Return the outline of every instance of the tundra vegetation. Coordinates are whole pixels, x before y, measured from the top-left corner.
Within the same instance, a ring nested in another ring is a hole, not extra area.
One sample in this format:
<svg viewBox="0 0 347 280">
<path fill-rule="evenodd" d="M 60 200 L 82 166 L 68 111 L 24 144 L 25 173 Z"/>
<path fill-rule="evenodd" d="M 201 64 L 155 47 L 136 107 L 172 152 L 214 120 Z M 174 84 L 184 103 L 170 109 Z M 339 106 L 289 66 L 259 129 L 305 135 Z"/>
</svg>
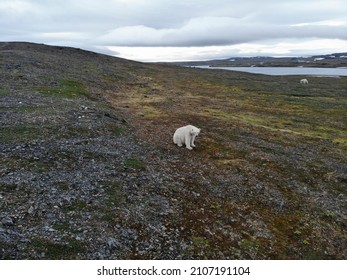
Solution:
<svg viewBox="0 0 347 280">
<path fill-rule="evenodd" d="M 228 71 L 185 68 L 172 65 L 138 63 L 76 49 L 21 43 L 0 43 L 0 259 L 347 259 L 346 209 L 347 157 L 347 78 L 310 77 L 310 84 L 304 87 L 297 82 L 303 77 L 291 76 L 267 76 Z M 202 129 L 195 150 L 180 149 L 172 143 L 172 136 L 176 128 L 190 123 Z"/>
</svg>

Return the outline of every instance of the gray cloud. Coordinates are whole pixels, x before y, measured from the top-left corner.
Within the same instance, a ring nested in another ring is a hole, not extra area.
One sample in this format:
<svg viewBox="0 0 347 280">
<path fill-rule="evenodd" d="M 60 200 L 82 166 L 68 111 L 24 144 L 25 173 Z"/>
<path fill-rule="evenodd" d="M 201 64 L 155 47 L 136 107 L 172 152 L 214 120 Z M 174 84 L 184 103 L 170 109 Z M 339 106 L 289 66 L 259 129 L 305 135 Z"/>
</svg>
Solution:
<svg viewBox="0 0 347 280">
<path fill-rule="evenodd" d="M 332 39 L 347 40 L 347 2 L 343 0 L 285 0 L 281 1 L 275 0 L 264 1 L 254 0 L 193 0 L 189 1 L 181 0 L 98 0 L 63 0 L 59 1 L 41 0 L 0 0 L 0 37 L 2 41 L 29 41 L 56 44 L 64 44 L 112 53 L 108 47 L 112 46 L 145 47 L 187 47 L 230 46 L 248 43 L 270 42 L 272 40 L 291 40 Z"/>
<path fill-rule="evenodd" d="M 121 46 L 198 46 L 229 45 L 252 42 L 263 40 L 283 38 L 314 38 L 347 39 L 347 26 L 334 26 L 314 24 L 294 25 L 289 25 L 279 24 L 275 25 L 241 20 L 232 18 L 220 17 L 213 18 L 208 17 L 192 19 L 183 26 L 175 29 L 173 28 L 157 29 L 141 25 L 120 27 L 110 31 L 99 37 L 98 40 L 101 44 Z"/>
</svg>

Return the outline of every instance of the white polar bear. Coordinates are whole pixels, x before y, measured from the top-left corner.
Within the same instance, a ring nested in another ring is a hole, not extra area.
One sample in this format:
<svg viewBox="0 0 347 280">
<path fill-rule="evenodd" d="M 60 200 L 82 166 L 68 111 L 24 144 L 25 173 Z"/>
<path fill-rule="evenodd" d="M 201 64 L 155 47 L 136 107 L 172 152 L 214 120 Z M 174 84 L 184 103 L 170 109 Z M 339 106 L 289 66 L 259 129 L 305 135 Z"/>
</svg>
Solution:
<svg viewBox="0 0 347 280">
<path fill-rule="evenodd" d="M 308 84 L 308 80 L 306 79 L 301 79 L 300 82 L 300 84 Z"/>
<path fill-rule="evenodd" d="M 195 147 L 194 141 L 195 141 L 196 136 L 198 136 L 200 132 L 200 129 L 196 127 L 191 125 L 186 125 L 188 126 L 181 127 L 176 130 L 173 136 L 173 140 L 174 144 L 176 144 L 180 147 L 182 147 L 183 143 L 185 144 L 187 149 L 192 150 L 192 147 Z"/>
</svg>

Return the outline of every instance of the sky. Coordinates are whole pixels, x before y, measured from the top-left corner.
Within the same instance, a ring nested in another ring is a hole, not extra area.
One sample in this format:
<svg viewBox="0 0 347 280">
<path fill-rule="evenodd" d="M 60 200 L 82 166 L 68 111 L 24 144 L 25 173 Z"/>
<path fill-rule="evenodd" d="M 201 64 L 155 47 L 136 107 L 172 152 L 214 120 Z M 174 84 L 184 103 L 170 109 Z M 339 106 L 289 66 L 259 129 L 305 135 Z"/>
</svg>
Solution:
<svg viewBox="0 0 347 280">
<path fill-rule="evenodd" d="M 75 47 L 144 62 L 201 60 L 218 59 L 241 56 L 304 56 L 347 52 L 347 0 L 195 0 L 28 0 L 0 0 L 0 41 L 22 41 Z"/>
</svg>

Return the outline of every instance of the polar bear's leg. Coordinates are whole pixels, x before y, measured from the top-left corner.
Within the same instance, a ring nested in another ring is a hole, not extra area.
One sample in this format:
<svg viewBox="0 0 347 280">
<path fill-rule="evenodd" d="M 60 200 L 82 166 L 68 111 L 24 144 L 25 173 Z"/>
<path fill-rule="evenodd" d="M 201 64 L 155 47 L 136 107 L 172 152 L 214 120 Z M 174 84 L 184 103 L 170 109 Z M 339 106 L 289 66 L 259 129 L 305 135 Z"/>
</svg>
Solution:
<svg viewBox="0 0 347 280">
<path fill-rule="evenodd" d="M 196 134 L 193 134 L 192 138 L 191 139 L 191 147 L 195 147 L 194 140 L 195 142 Z"/>
<path fill-rule="evenodd" d="M 189 133 L 187 136 L 186 134 L 185 140 L 185 144 L 187 149 L 192 150 L 191 143 L 191 137 Z"/>
<path fill-rule="evenodd" d="M 180 147 L 182 147 L 183 146 L 181 138 L 179 138 L 176 144 Z"/>
<path fill-rule="evenodd" d="M 180 147 L 182 147 L 182 141 L 181 137 L 180 132 L 179 130 L 176 130 L 175 134 L 174 132 L 173 140 L 174 144 L 176 144 Z"/>
<path fill-rule="evenodd" d="M 175 136 L 177 137 L 176 138 L 174 142 L 176 144 L 180 147 L 182 147 L 183 143 L 182 145 L 183 140 L 182 142 L 182 138 L 179 134 Z"/>
</svg>

